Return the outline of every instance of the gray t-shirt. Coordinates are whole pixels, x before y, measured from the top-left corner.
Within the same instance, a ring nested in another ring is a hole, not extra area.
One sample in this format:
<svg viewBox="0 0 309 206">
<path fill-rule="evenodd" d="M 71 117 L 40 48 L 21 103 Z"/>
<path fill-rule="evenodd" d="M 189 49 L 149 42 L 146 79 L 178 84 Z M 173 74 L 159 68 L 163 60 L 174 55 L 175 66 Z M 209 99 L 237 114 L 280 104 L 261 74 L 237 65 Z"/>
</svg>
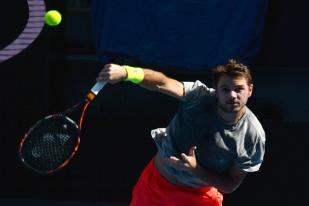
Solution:
<svg viewBox="0 0 309 206">
<path fill-rule="evenodd" d="M 236 164 L 239 168 L 247 172 L 254 172 L 260 169 L 265 151 L 265 133 L 260 123 L 254 114 L 246 106 L 246 111 L 242 118 L 235 124 L 230 124 L 224 121 L 217 113 L 216 106 L 215 90 L 208 87 L 199 81 L 194 82 L 184 82 L 184 95 L 180 102 L 179 110 L 170 123 L 167 128 L 159 128 L 151 131 L 151 134 L 157 146 L 159 155 L 164 157 L 175 156 L 180 158 L 180 154 L 183 152 L 187 154 L 190 148 L 195 145 L 197 148 L 195 153 L 198 163 L 203 167 L 214 172 L 222 173 L 226 171 L 232 164 Z M 157 165 L 159 171 L 170 181 L 177 184 L 194 187 L 199 187 L 208 186 L 207 181 L 199 178 L 191 172 L 177 170 L 163 160 Z"/>
</svg>

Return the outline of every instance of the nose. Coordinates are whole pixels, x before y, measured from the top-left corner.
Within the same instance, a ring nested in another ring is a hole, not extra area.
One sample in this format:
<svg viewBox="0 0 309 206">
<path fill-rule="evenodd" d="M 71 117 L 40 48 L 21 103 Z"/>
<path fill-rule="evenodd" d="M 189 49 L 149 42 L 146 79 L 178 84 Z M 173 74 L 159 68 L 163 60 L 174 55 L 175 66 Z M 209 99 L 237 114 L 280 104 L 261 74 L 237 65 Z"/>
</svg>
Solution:
<svg viewBox="0 0 309 206">
<path fill-rule="evenodd" d="M 237 97 L 237 93 L 235 91 L 231 90 L 230 92 L 230 96 L 233 98 L 236 98 Z"/>
</svg>

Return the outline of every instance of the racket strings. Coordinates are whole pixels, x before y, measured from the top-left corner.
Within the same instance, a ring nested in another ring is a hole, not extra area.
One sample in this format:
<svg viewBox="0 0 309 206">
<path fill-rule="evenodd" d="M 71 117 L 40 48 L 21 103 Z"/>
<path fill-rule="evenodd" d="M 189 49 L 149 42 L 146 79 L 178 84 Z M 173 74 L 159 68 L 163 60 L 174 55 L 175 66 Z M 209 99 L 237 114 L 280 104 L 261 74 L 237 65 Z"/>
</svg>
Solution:
<svg viewBox="0 0 309 206">
<path fill-rule="evenodd" d="M 84 101 L 86 102 L 81 102 L 68 109 L 61 114 L 53 115 L 47 117 L 35 124 L 24 137 L 20 147 L 20 156 L 23 162 L 29 167 L 39 173 L 47 174 L 60 169 L 66 165 L 75 154 L 78 148 L 80 141 L 79 137 L 86 111 L 91 101 Z M 75 110 L 83 105 L 82 112 L 80 116 L 78 125 L 72 120 L 65 115 Z"/>
<path fill-rule="evenodd" d="M 79 136 L 79 131 L 75 123 L 63 116 L 54 116 L 54 117 L 46 119 L 41 122 L 36 126 L 28 133 L 27 140 L 23 144 L 22 151 L 21 151 L 23 158 L 27 160 L 28 165 L 33 168 L 37 168 L 37 170 L 48 171 L 53 170 L 60 166 L 64 162 L 71 157 L 75 150 L 75 146 L 78 140 Z"/>
</svg>

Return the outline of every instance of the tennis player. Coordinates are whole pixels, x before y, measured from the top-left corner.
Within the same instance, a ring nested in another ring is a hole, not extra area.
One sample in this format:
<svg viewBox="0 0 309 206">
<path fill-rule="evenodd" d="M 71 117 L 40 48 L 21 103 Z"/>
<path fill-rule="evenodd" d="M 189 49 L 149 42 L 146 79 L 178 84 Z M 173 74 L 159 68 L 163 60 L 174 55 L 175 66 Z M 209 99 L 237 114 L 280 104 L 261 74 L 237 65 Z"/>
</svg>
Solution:
<svg viewBox="0 0 309 206">
<path fill-rule="evenodd" d="M 179 110 L 166 128 L 159 128 L 151 131 L 151 135 L 157 146 L 158 152 L 143 171 L 133 190 L 130 206 L 221 206 L 223 201 L 223 193 L 231 193 L 237 189 L 245 177 L 247 172 L 253 172 L 258 171 L 262 163 L 265 151 L 265 133 L 258 119 L 246 105 L 248 99 L 251 95 L 253 90 L 252 78 L 248 66 L 230 59 L 225 65 L 220 65 L 213 69 L 213 88 L 208 87 L 200 81 L 190 82 L 181 82 L 168 77 L 162 73 L 149 69 L 138 68 L 125 65 L 107 64 L 98 75 L 97 80 L 115 83 L 125 80 L 130 81 L 147 89 L 164 93 L 179 99 L 180 105 Z"/>
</svg>

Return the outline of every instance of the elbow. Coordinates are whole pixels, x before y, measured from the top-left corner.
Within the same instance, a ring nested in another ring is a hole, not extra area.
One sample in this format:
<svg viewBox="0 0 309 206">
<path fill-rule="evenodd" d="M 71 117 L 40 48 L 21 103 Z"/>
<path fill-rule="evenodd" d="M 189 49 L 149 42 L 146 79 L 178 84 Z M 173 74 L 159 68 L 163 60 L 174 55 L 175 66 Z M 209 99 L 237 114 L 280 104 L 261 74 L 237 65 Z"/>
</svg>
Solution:
<svg viewBox="0 0 309 206">
<path fill-rule="evenodd" d="M 233 188 L 229 189 L 231 188 L 227 189 L 226 188 L 222 190 L 219 191 L 225 194 L 229 194 L 233 193 L 236 189 L 237 188 Z"/>
<path fill-rule="evenodd" d="M 232 184 L 234 185 L 229 185 L 223 188 L 221 188 L 221 191 L 219 188 L 220 192 L 221 192 L 225 194 L 230 194 L 234 192 L 234 190 L 235 192 L 238 187 L 239 187 L 238 183 L 237 185 Z"/>
</svg>

